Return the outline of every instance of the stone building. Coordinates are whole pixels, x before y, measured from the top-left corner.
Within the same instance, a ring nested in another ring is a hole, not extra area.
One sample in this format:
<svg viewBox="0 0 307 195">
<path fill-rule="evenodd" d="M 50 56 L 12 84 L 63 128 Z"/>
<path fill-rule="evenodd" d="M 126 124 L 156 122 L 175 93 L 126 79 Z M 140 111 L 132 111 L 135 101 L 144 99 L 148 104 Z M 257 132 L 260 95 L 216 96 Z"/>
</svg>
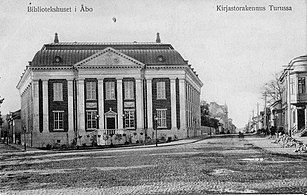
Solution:
<svg viewBox="0 0 307 195">
<path fill-rule="evenodd" d="M 178 139 L 195 135 L 194 131 L 200 126 L 200 96 L 202 83 L 195 71 L 170 44 L 161 43 L 158 32 L 156 42 L 108 43 L 70 42 L 60 42 L 56 33 L 54 43 L 46 44 L 38 51 L 23 73 L 17 87 L 20 92 L 21 100 L 21 114 L 23 125 L 27 132 L 27 143 L 36 147 L 41 147 L 50 144 L 70 144 L 74 142 L 79 145 L 89 145 L 95 142 L 99 145 L 110 144 L 121 144 L 127 142 L 139 142 L 155 138 L 155 128 L 157 128 L 157 138 L 162 139 Z"/>
</svg>

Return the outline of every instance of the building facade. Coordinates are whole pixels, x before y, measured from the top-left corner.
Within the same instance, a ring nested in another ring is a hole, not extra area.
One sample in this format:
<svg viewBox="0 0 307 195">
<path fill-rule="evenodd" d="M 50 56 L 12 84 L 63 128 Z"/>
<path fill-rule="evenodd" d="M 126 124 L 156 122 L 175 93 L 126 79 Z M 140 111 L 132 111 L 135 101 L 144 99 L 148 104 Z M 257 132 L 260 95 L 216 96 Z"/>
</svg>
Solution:
<svg viewBox="0 0 307 195">
<path fill-rule="evenodd" d="M 290 61 L 288 68 L 291 71 L 286 71 L 280 76 L 280 81 L 283 87 L 282 102 L 281 101 L 282 110 L 282 114 L 278 117 L 282 117 L 278 121 L 282 121 L 287 132 L 291 131 L 291 133 L 295 133 L 304 130 L 307 126 L 307 90 L 306 86 L 307 72 L 307 56 L 300 56 Z M 288 117 L 288 111 L 289 107 L 288 104 L 289 96 L 290 98 L 290 114 Z M 291 129 L 289 130 L 288 126 L 289 122 Z M 290 76 L 288 77 L 289 72 L 290 72 Z"/>
<path fill-rule="evenodd" d="M 54 43 L 46 44 L 36 54 L 23 73 L 17 86 L 21 96 L 21 114 L 23 127 L 27 133 L 27 144 L 37 147 L 43 147 L 49 144 L 68 144 L 89 145 L 95 142 L 99 145 L 120 144 L 127 142 L 140 142 L 157 137 L 161 139 L 179 139 L 194 135 L 194 130 L 200 127 L 200 96 L 202 83 L 195 71 L 170 44 L 162 44 L 158 33 L 156 42 L 142 43 L 93 43 L 59 42 L 56 34 Z M 159 132 L 155 136 L 155 129 Z"/>
</svg>

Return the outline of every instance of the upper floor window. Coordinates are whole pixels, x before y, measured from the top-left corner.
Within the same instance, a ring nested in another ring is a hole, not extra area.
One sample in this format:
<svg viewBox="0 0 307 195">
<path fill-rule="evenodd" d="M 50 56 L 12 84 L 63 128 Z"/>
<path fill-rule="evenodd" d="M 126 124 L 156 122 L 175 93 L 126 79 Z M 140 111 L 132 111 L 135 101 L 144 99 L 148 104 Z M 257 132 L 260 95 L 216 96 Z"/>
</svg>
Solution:
<svg viewBox="0 0 307 195">
<path fill-rule="evenodd" d="M 166 120 L 166 109 L 157 109 L 157 116 L 156 121 L 157 119 L 156 123 L 157 121 L 157 128 L 165 128 L 167 127 Z"/>
<path fill-rule="evenodd" d="M 106 89 L 106 100 L 114 100 L 115 98 L 115 82 L 107 82 L 105 83 Z"/>
<path fill-rule="evenodd" d="M 64 121 L 63 119 L 64 111 L 53 111 L 53 118 L 54 130 L 64 130 Z"/>
<path fill-rule="evenodd" d="M 157 99 L 166 99 L 165 88 L 165 82 L 157 82 Z"/>
<path fill-rule="evenodd" d="M 134 85 L 133 81 L 125 81 L 124 84 L 124 89 L 125 99 L 134 99 Z"/>
<path fill-rule="evenodd" d="M 293 78 L 290 79 L 291 93 L 289 94 L 294 94 L 294 85 Z"/>
<path fill-rule="evenodd" d="M 63 101 L 63 84 L 61 83 L 53 83 L 53 100 L 56 101 Z"/>
<path fill-rule="evenodd" d="M 299 77 L 298 80 L 298 93 L 301 94 L 305 94 L 306 90 L 305 79 L 305 77 Z"/>
<path fill-rule="evenodd" d="M 86 99 L 89 100 L 95 100 L 96 98 L 96 82 L 86 82 Z"/>
</svg>

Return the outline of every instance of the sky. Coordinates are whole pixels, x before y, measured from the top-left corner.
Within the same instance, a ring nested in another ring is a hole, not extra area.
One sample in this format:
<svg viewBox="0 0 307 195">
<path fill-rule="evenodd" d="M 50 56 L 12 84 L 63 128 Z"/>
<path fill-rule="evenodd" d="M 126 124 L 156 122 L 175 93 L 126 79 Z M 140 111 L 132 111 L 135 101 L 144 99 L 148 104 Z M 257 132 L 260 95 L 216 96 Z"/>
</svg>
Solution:
<svg viewBox="0 0 307 195">
<path fill-rule="evenodd" d="M 56 1 L 38 0 L 0 0 L 0 96 L 5 98 L 0 110 L 3 114 L 20 109 L 21 105 L 19 92 L 16 87 L 22 73 L 37 51 L 41 49 L 43 44 L 53 42 L 55 32 L 59 33 L 59 40 L 69 42 L 134 42 L 154 42 L 156 38 L 156 32 L 160 33 L 162 43 L 169 43 L 194 67 L 203 83 L 201 94 L 201 99 L 210 102 L 214 101 L 220 104 L 227 104 L 229 109 L 229 115 L 237 127 L 243 127 L 248 121 L 258 101 L 263 110 L 264 102 L 262 98 L 261 91 L 264 84 L 272 79 L 274 74 L 280 72 L 289 61 L 295 57 L 307 54 L 307 0 L 290 1 L 272 0 L 259 1 L 201 0 L 134 0 L 124 1 L 114 0 L 110 1 L 102 0 Z M 28 12 L 28 6 L 55 7 L 71 7 L 73 12 L 65 13 L 46 13 Z M 266 11 L 237 11 L 233 12 L 217 11 L 219 5 L 226 6 L 258 6 L 265 7 Z M 269 11 L 269 5 L 291 7 L 293 11 Z M 82 7 L 92 8 L 92 12 L 80 12 Z M 113 17 L 117 19 L 115 23 L 112 19 Z"/>
</svg>

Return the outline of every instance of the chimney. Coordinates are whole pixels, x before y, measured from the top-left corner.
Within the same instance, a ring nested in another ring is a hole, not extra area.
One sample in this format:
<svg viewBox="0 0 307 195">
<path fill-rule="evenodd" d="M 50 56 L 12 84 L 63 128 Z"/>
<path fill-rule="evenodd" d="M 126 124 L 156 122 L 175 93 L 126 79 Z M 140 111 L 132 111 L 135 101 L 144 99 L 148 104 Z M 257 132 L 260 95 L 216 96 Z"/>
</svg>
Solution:
<svg viewBox="0 0 307 195">
<path fill-rule="evenodd" d="M 161 43 L 160 37 L 158 32 L 157 34 L 156 41 L 156 43 Z"/>
<path fill-rule="evenodd" d="M 55 33 L 54 43 L 59 43 L 58 35 L 59 34 Z"/>
</svg>

